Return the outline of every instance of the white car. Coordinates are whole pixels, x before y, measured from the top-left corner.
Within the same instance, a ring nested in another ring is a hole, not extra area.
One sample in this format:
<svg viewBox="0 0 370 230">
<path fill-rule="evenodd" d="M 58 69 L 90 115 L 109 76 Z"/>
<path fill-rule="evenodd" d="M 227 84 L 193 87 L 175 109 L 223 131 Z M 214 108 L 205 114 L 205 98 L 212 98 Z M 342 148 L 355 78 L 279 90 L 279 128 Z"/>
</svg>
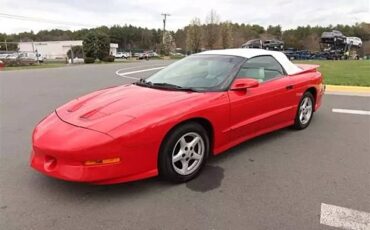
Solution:
<svg viewBox="0 0 370 230">
<path fill-rule="evenodd" d="M 354 46 L 361 47 L 362 45 L 362 40 L 360 38 L 356 37 L 347 37 L 346 39 L 346 43 L 349 44 L 353 45 Z"/>
<path fill-rule="evenodd" d="M 118 52 L 114 55 L 116 59 L 117 58 L 123 58 L 127 59 L 128 57 L 127 53 L 125 52 Z"/>
</svg>

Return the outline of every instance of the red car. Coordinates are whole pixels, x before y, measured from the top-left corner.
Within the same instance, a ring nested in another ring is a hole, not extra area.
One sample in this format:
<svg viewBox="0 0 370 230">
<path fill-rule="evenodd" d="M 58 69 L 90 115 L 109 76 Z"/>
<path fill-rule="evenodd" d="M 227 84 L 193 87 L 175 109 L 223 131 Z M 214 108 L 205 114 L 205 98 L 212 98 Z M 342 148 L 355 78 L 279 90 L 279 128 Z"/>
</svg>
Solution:
<svg viewBox="0 0 370 230">
<path fill-rule="evenodd" d="M 172 64 L 148 78 L 134 83 L 100 90 L 74 100 L 57 109 L 38 124 L 33 133 L 33 149 L 31 159 L 31 166 L 44 174 L 64 180 L 102 184 L 110 184 L 131 181 L 159 175 L 166 179 L 176 182 L 185 182 L 199 174 L 209 155 L 217 155 L 238 144 L 252 138 L 290 125 L 296 129 L 305 129 L 310 123 L 314 113 L 320 106 L 324 90 L 322 75 L 316 70 L 318 66 L 310 65 L 293 65 L 283 53 L 258 49 L 229 49 L 223 50 L 208 51 L 190 56 Z"/>
</svg>

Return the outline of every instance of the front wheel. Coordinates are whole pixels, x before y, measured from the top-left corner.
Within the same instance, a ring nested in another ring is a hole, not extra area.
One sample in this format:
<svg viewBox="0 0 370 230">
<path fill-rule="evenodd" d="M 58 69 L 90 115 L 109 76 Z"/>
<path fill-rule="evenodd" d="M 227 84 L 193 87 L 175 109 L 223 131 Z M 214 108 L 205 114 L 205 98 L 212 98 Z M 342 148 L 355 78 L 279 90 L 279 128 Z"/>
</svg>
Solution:
<svg viewBox="0 0 370 230">
<path fill-rule="evenodd" d="M 298 130 L 304 129 L 308 127 L 312 119 L 313 115 L 314 98 L 312 94 L 309 92 L 305 92 L 300 101 L 295 119 L 295 122 L 293 127 Z"/>
<path fill-rule="evenodd" d="M 204 166 L 210 150 L 209 138 L 207 132 L 200 124 L 191 122 L 180 126 L 171 132 L 163 142 L 159 155 L 159 175 L 166 179 L 173 182 L 186 182 L 196 177 Z"/>
</svg>

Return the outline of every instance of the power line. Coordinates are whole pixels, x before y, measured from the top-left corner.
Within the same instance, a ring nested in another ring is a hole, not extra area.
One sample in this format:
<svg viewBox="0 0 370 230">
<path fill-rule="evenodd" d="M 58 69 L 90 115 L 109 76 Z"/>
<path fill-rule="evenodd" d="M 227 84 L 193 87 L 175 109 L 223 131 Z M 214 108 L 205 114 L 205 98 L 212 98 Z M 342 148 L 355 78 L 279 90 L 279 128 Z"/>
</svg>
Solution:
<svg viewBox="0 0 370 230">
<path fill-rule="evenodd" d="M 36 17 L 24 16 L 11 14 L 5 13 L 0 12 L 0 17 L 5 18 L 17 20 L 28 21 L 38 22 L 52 24 L 56 24 L 68 26 L 91 27 L 94 27 L 94 25 L 84 24 L 77 23 L 50 19 Z"/>
</svg>

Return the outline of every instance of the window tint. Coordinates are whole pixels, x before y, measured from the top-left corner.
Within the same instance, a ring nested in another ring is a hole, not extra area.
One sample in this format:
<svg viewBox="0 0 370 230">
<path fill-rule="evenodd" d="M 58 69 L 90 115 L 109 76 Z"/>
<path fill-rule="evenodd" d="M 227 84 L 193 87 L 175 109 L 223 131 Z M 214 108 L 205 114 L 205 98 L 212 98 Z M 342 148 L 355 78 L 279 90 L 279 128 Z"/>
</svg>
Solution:
<svg viewBox="0 0 370 230">
<path fill-rule="evenodd" d="M 255 57 L 248 60 L 247 61 L 241 68 L 238 74 L 238 78 L 253 78 L 259 81 L 259 82 L 263 82 L 274 78 L 285 74 L 280 64 L 271 56 L 258 56 L 260 57 Z"/>
</svg>

